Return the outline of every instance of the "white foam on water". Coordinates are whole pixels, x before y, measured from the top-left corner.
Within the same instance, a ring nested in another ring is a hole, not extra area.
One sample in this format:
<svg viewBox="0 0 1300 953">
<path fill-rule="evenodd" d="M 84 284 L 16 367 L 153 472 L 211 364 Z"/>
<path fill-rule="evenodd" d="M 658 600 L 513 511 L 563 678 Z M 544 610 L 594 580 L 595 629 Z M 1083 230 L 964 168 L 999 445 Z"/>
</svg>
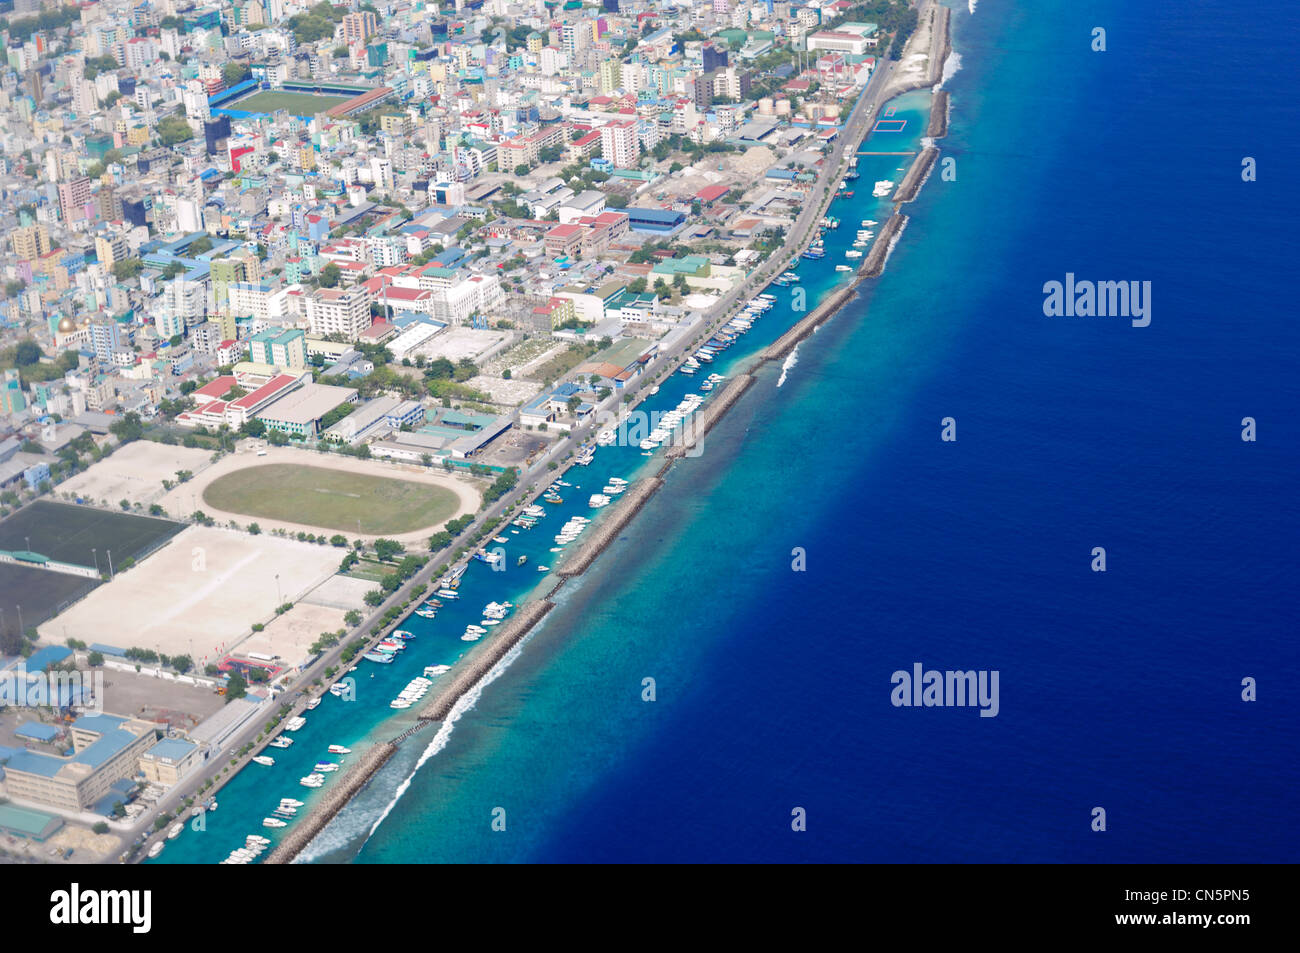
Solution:
<svg viewBox="0 0 1300 953">
<path fill-rule="evenodd" d="M 939 83 L 933 88 L 936 93 L 943 88 L 946 84 L 961 68 L 962 60 L 960 54 L 954 50 L 950 51 L 944 62 L 941 77 Z"/>
<path fill-rule="evenodd" d="M 456 723 L 462 715 L 474 707 L 481 696 L 483 688 L 500 677 L 509 666 L 520 656 L 525 639 L 513 647 L 467 692 L 458 699 L 409 773 L 397 787 L 391 799 L 377 818 L 371 823 L 356 851 L 359 851 L 374 834 L 404 795 L 422 766 L 447 746 Z M 321 831 L 301 853 L 295 863 L 309 863 L 345 845 L 362 833 L 366 823 L 365 812 L 351 825 L 339 825 L 354 805 L 349 805 Z"/>
<path fill-rule="evenodd" d="M 797 343 L 783 363 L 780 376 L 776 386 L 779 388 L 785 383 L 789 372 L 798 362 L 798 352 L 799 346 Z"/>
<path fill-rule="evenodd" d="M 968 0 L 968 6 L 969 14 L 973 16 L 976 11 L 978 0 Z"/>
</svg>

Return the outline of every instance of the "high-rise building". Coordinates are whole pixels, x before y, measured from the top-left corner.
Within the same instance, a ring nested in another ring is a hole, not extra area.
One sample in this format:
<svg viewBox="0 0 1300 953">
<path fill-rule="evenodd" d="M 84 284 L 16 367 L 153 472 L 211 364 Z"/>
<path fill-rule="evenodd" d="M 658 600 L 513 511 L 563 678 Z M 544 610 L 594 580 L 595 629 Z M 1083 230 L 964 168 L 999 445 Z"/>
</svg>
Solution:
<svg viewBox="0 0 1300 953">
<path fill-rule="evenodd" d="M 342 23 L 345 42 L 348 44 L 364 42 L 370 36 L 378 32 L 378 20 L 375 14 L 369 11 L 361 11 L 346 14 L 343 18 Z"/>
<path fill-rule="evenodd" d="M 618 168 L 634 168 L 639 156 L 639 142 L 635 122 L 631 120 L 622 120 L 609 123 L 601 128 L 602 156 Z"/>
<path fill-rule="evenodd" d="M 46 226 L 42 224 L 35 224 L 18 228 L 11 232 L 11 239 L 14 256 L 20 260 L 32 260 L 48 253 L 51 249 L 50 237 Z"/>
<path fill-rule="evenodd" d="M 83 221 L 93 217 L 95 210 L 93 206 L 93 190 L 91 180 L 84 175 L 69 182 L 60 184 L 58 190 L 61 213 L 64 221 L 68 223 Z"/>
</svg>

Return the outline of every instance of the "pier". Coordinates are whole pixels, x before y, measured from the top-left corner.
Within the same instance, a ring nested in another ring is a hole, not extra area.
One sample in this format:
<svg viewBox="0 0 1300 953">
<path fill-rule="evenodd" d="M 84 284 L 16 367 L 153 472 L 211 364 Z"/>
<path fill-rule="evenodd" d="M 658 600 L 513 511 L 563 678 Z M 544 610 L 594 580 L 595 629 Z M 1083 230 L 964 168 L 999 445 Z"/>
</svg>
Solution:
<svg viewBox="0 0 1300 953">
<path fill-rule="evenodd" d="M 577 553 L 563 564 L 556 572 L 563 577 L 571 577 L 581 575 L 604 549 L 611 543 L 651 496 L 662 486 L 663 482 L 659 477 L 650 477 L 639 481 L 620 498 L 613 511 L 592 530 L 592 535 Z"/>
<path fill-rule="evenodd" d="M 908 170 L 902 183 L 896 193 L 893 200 L 896 205 L 913 201 L 919 193 L 920 189 L 930 174 L 939 155 L 939 149 L 935 146 L 931 145 L 922 150 Z"/>
<path fill-rule="evenodd" d="M 384 743 L 369 750 L 362 757 L 328 792 L 267 856 L 265 864 L 289 864 L 326 825 L 366 784 L 397 750 L 396 744 Z"/>
</svg>

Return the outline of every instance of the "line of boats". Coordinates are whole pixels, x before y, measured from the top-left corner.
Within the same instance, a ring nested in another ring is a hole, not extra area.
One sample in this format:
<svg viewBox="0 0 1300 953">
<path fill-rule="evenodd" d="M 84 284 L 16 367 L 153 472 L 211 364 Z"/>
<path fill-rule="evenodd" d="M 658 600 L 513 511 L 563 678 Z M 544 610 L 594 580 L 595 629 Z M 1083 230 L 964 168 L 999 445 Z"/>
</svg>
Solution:
<svg viewBox="0 0 1300 953">
<path fill-rule="evenodd" d="M 462 636 L 462 641 L 476 641 L 484 636 L 491 627 L 501 624 L 509 613 L 514 607 L 513 603 L 507 602 L 499 603 L 492 601 L 485 606 L 482 614 L 483 618 L 481 624 L 469 624 Z"/>
<path fill-rule="evenodd" d="M 671 440 L 677 431 L 698 409 L 705 399 L 702 395 L 695 393 L 687 393 L 674 409 L 663 414 L 649 435 L 640 442 L 639 446 L 644 455 L 650 456 L 663 444 Z M 711 389 L 716 382 L 725 379 L 720 375 L 713 374 L 706 381 Z M 607 505 L 608 500 L 597 505 Z"/>
<path fill-rule="evenodd" d="M 408 683 L 397 696 L 390 703 L 390 709 L 407 709 L 425 696 L 433 684 L 432 679 L 422 676 L 417 676 Z"/>
</svg>

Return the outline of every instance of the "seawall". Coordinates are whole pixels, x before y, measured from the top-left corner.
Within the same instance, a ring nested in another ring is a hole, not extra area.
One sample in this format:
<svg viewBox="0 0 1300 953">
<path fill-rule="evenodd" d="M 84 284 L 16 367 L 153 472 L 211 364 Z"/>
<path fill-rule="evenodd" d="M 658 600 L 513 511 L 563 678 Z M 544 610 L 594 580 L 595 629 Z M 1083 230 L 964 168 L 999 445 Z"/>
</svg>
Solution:
<svg viewBox="0 0 1300 953">
<path fill-rule="evenodd" d="M 684 429 L 682 443 L 672 447 L 665 453 L 668 461 L 688 456 L 713 426 L 754 382 L 754 378 L 748 374 L 742 374 L 732 379 L 722 391 L 713 398 L 693 419 L 690 426 Z"/>
<path fill-rule="evenodd" d="M 758 363 L 782 359 L 797 344 L 811 333 L 815 327 L 827 319 L 855 294 L 857 281 L 852 281 L 836 290 L 764 351 L 760 355 Z"/>
<path fill-rule="evenodd" d="M 883 273 L 885 264 L 893 244 L 907 223 L 909 217 L 896 211 L 875 239 L 870 251 L 865 259 L 857 280 L 878 277 Z"/>
<path fill-rule="evenodd" d="M 548 600 L 538 600 L 522 606 L 497 630 L 479 652 L 462 661 L 450 680 L 440 686 L 419 715 L 422 722 L 444 720 L 459 699 L 476 685 L 531 629 L 555 604 Z M 394 740 L 394 744 L 403 740 L 424 725 L 417 725 Z"/>
<path fill-rule="evenodd" d="M 925 181 L 928 177 L 939 155 L 939 149 L 932 145 L 924 148 L 918 155 L 911 165 L 893 199 L 895 204 L 907 203 L 915 199 Z"/>
<path fill-rule="evenodd" d="M 935 94 L 930 113 L 926 136 L 931 139 L 944 138 L 947 134 L 949 121 L 950 99 L 948 90 L 939 90 Z"/>
<path fill-rule="evenodd" d="M 663 482 L 659 477 L 649 477 L 639 481 L 614 504 L 615 509 L 591 531 L 592 535 L 577 553 L 563 564 L 556 572 L 563 577 L 571 577 L 581 575 L 607 546 L 611 543 L 651 496 L 662 486 Z"/>
<path fill-rule="evenodd" d="M 289 864 L 344 806 L 354 797 L 398 749 L 393 743 L 385 743 L 368 750 L 355 765 L 349 769 L 338 783 L 332 786 L 322 801 L 313 806 L 311 810 L 268 855 L 264 864 Z"/>
</svg>

